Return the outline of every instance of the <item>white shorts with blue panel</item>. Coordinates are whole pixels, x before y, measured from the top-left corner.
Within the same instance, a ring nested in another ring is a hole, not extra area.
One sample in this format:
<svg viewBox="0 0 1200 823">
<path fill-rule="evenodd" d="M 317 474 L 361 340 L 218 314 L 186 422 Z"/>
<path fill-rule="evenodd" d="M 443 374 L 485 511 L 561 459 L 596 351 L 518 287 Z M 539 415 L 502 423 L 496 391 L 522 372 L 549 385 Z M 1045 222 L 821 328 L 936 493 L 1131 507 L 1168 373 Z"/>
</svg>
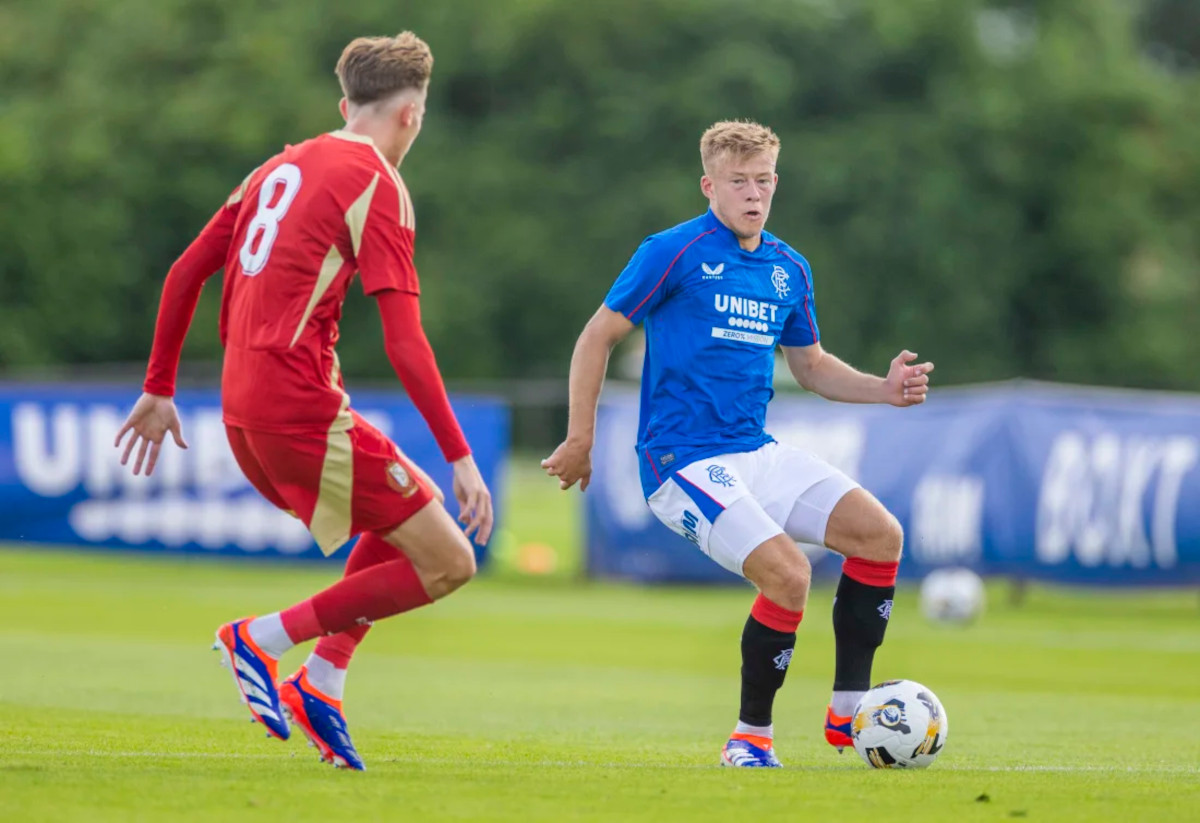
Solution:
<svg viewBox="0 0 1200 823">
<path fill-rule="evenodd" d="M 726 569 L 741 576 L 745 557 L 765 541 L 784 533 L 798 542 L 824 546 L 829 516 L 840 499 L 859 484 L 826 462 L 795 446 L 771 442 L 754 451 L 705 458 L 678 469 L 648 500 L 649 507 L 661 522 L 688 540 Z"/>
</svg>

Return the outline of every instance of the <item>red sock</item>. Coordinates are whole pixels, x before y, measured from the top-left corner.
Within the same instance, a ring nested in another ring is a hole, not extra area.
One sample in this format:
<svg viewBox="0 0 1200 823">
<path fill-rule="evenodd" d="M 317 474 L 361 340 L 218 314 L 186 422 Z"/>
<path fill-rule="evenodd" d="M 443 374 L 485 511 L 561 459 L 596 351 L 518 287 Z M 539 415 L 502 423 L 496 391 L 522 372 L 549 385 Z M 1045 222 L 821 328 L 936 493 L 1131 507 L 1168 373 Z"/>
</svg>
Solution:
<svg viewBox="0 0 1200 823">
<path fill-rule="evenodd" d="M 297 643 L 322 635 L 332 635 L 356 628 L 365 629 L 368 622 L 404 612 L 432 602 L 410 561 L 403 555 L 356 571 L 316 595 L 281 612 L 282 623 L 290 638 Z M 344 641 L 340 647 L 345 654 Z"/>
<path fill-rule="evenodd" d="M 843 563 L 842 572 L 848 577 L 865 585 L 875 587 L 895 586 L 899 562 L 872 561 L 858 557 L 847 558 Z"/>
<path fill-rule="evenodd" d="M 760 593 L 754 602 L 750 614 L 761 624 L 776 631 L 784 633 L 795 633 L 803 617 L 803 611 L 793 611 L 785 608 L 775 603 Z"/>
<path fill-rule="evenodd" d="M 349 576 L 359 571 L 384 562 L 405 558 L 404 554 L 381 537 L 373 533 L 365 533 L 360 537 L 347 558 L 344 576 Z M 354 625 L 341 633 L 319 638 L 313 653 L 329 662 L 338 668 L 347 668 L 357 647 L 370 629 L 370 624 Z"/>
</svg>

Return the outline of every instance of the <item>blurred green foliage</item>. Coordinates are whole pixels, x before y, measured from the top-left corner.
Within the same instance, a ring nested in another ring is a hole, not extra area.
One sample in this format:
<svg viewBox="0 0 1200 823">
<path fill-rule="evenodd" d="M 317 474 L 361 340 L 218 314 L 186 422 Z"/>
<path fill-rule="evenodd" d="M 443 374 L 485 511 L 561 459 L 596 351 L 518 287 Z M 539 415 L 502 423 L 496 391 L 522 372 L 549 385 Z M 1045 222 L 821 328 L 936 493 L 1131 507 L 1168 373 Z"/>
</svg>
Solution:
<svg viewBox="0 0 1200 823">
<path fill-rule="evenodd" d="M 0 9 L 0 365 L 139 361 L 147 355 L 161 280 L 171 262 L 245 173 L 283 145 L 340 126 L 333 64 L 349 38 L 413 28 L 432 45 L 436 61 L 426 128 L 402 170 L 416 201 L 425 320 L 444 370 L 451 378 L 564 376 L 575 336 L 642 237 L 700 213 L 698 137 L 715 120 L 742 116 L 770 124 L 783 139 L 780 189 L 769 227 L 813 262 L 824 343 L 851 362 L 878 371 L 903 346 L 938 361 L 941 383 L 1026 377 L 1200 390 L 1200 93 L 1188 3 L 1061 0 L 988 4 L 971 0 L 607 0 L 264 2 L 213 0 L 8 0 Z M 341 353 L 348 375 L 387 375 L 375 310 L 360 294 L 347 309 Z M 216 288 L 207 288 L 186 357 L 216 360 Z"/>
</svg>

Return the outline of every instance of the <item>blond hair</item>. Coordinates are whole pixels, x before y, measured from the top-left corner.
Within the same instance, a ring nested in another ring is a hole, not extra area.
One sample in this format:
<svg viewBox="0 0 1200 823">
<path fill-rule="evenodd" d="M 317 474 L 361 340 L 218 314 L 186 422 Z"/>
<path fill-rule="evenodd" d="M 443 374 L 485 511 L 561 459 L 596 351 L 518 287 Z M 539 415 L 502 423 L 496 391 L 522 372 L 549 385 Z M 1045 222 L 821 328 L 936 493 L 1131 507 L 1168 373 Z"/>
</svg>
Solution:
<svg viewBox="0 0 1200 823">
<path fill-rule="evenodd" d="M 771 129 L 756 122 L 746 120 L 718 121 L 708 128 L 701 137 L 700 148 L 703 167 L 707 173 L 715 161 L 725 157 L 746 158 L 762 153 L 769 153 L 773 159 L 777 159 L 780 148 L 780 139 Z"/>
<path fill-rule="evenodd" d="M 424 88 L 432 73 L 433 57 L 430 48 L 421 38 L 408 30 L 393 37 L 359 37 L 345 47 L 335 70 L 345 97 L 353 104 L 366 105 L 387 98 L 398 92 L 410 89 L 417 90 Z"/>
</svg>

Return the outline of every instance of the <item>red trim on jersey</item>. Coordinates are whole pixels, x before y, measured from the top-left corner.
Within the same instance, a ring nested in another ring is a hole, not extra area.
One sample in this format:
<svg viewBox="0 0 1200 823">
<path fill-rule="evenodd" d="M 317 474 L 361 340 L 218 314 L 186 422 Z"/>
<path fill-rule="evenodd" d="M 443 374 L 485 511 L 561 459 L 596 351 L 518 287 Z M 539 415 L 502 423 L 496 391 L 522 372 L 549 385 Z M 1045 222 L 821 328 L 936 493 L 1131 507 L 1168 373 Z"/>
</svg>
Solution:
<svg viewBox="0 0 1200 823">
<path fill-rule="evenodd" d="M 793 257 L 780 247 L 778 241 L 769 241 L 765 244 L 774 246 L 776 251 L 784 256 L 795 264 L 800 268 L 807 289 L 810 295 L 812 290 L 812 284 L 804 265 Z M 814 320 L 811 313 L 810 302 L 809 297 L 806 295 L 803 302 L 804 309 L 807 321 L 810 327 L 810 332 L 815 342 L 817 339 L 817 334 Z"/>
<path fill-rule="evenodd" d="M 795 633 L 803 617 L 803 610 L 793 611 L 778 605 L 760 593 L 754 602 L 751 611 L 751 616 L 761 624 L 778 632 L 787 633 Z"/>
<path fill-rule="evenodd" d="M 627 319 L 631 319 L 659 288 L 665 280 L 673 267 L 678 260 L 689 247 L 703 237 L 716 231 L 714 228 L 704 232 L 692 239 L 689 243 L 684 246 L 671 262 L 662 276 L 656 284 L 646 296 L 631 312 L 626 315 Z"/>
<path fill-rule="evenodd" d="M 661 485 L 663 481 L 658 473 L 653 460 L 647 448 L 644 452 L 647 459 L 651 467 L 655 477 L 659 484 Z"/>
<path fill-rule="evenodd" d="M 155 329 L 154 339 L 143 390 L 154 395 L 173 396 L 181 351 L 205 281 L 224 266 L 240 205 L 235 203 L 222 207 L 173 265 L 164 282 Z"/>
<path fill-rule="evenodd" d="M 845 560 L 843 564 L 842 571 L 847 577 L 865 585 L 875 587 L 887 587 L 895 585 L 899 562 L 872 561 L 858 557 L 853 557 Z"/>
<path fill-rule="evenodd" d="M 425 420 L 447 461 L 453 462 L 472 453 L 451 406 L 432 350 L 421 325 L 418 295 L 388 288 L 373 295 L 378 302 L 383 323 L 385 350 L 392 365 L 417 409 Z"/>
</svg>

